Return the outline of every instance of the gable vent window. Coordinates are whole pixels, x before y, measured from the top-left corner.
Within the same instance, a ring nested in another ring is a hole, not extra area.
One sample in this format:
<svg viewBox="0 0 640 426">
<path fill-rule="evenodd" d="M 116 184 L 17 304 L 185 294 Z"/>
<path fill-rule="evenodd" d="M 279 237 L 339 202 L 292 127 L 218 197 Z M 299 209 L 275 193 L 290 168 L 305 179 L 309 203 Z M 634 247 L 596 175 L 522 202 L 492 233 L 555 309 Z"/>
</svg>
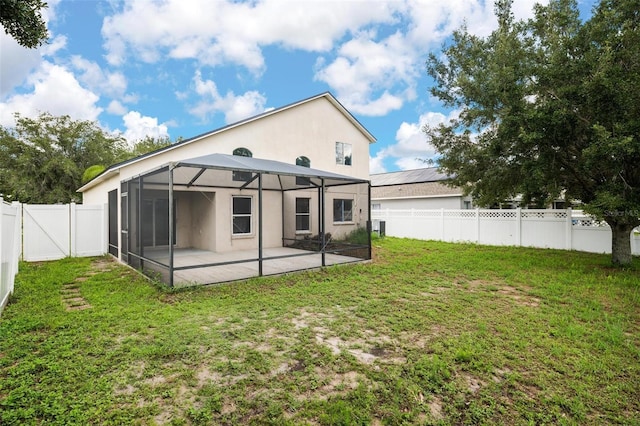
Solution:
<svg viewBox="0 0 640 426">
<path fill-rule="evenodd" d="M 301 156 L 296 159 L 296 165 L 299 166 L 310 168 L 310 159 L 305 156 Z M 310 179 L 306 177 L 296 177 L 296 185 L 301 186 L 309 186 L 310 184 Z"/>
<path fill-rule="evenodd" d="M 336 164 L 343 165 L 352 165 L 352 145 L 348 143 L 336 142 L 335 148 L 336 156 Z"/>
<path fill-rule="evenodd" d="M 246 182 L 252 179 L 252 172 L 240 171 L 232 171 L 232 181 L 239 181 Z M 248 148 L 240 147 L 233 150 L 232 154 L 235 156 L 248 157 L 252 157 L 252 153 Z"/>
</svg>

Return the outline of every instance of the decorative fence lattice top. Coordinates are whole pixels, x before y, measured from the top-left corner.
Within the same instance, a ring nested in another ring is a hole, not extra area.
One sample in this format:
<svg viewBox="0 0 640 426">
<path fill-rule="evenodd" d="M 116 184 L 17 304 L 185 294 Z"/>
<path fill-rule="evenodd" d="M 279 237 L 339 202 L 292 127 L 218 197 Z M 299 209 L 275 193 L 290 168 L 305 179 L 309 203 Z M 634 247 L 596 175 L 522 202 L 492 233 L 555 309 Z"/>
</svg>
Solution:
<svg viewBox="0 0 640 426">
<path fill-rule="evenodd" d="M 441 218 L 452 219 L 473 219 L 506 220 L 511 221 L 519 219 L 525 221 L 541 221 L 564 222 L 571 218 L 571 222 L 574 227 L 589 228 L 598 228 L 609 227 L 606 223 L 584 214 L 580 210 L 524 209 L 516 209 L 510 210 L 502 209 L 484 209 L 462 210 L 440 209 L 383 209 L 372 211 L 372 219 L 377 220 L 382 220 L 394 218 L 407 218 L 412 217 L 416 218 L 437 219 Z"/>
<path fill-rule="evenodd" d="M 547 210 L 521 210 L 521 217 L 524 219 L 567 219 L 568 215 L 567 211 Z"/>
</svg>

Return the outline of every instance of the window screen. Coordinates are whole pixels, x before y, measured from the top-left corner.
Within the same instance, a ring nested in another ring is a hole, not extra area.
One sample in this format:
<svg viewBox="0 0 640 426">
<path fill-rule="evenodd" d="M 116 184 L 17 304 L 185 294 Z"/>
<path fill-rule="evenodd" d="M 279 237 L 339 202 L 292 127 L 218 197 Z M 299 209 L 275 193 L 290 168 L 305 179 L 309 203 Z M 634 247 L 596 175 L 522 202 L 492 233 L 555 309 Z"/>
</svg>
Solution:
<svg viewBox="0 0 640 426">
<path fill-rule="evenodd" d="M 234 196 L 233 199 L 232 231 L 233 235 L 242 235 L 251 234 L 252 230 L 251 228 L 252 218 L 252 197 L 246 197 Z"/>
</svg>

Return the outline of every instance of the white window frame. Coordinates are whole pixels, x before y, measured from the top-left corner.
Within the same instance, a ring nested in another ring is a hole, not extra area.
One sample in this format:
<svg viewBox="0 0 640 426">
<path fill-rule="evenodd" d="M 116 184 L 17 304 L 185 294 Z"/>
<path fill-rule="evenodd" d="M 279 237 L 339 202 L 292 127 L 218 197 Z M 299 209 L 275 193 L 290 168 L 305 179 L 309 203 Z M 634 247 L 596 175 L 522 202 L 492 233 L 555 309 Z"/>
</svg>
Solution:
<svg viewBox="0 0 640 426">
<path fill-rule="evenodd" d="M 354 199 L 343 199 L 337 198 L 333 200 L 333 224 L 354 224 L 353 217 Z M 345 209 L 344 202 L 351 202 L 351 218 L 345 221 Z M 335 202 L 341 202 L 341 220 L 336 220 L 335 213 Z"/>
<path fill-rule="evenodd" d="M 311 197 L 296 197 L 295 202 L 295 213 L 296 221 L 295 225 L 296 229 L 296 234 L 311 234 L 311 228 L 312 224 L 311 219 Z M 298 223 L 297 218 L 300 216 L 307 216 L 309 219 L 308 223 L 309 225 L 308 229 L 298 229 L 297 224 Z M 308 201 L 308 213 L 299 213 L 297 208 L 299 199 L 304 199 Z"/>
<path fill-rule="evenodd" d="M 335 147 L 336 160 L 336 164 L 340 165 L 351 166 L 353 162 L 352 149 L 352 144 L 343 142 L 336 142 Z"/>
<path fill-rule="evenodd" d="M 252 196 L 242 195 L 232 195 L 231 210 L 231 231 L 232 237 L 236 238 L 249 237 L 253 236 L 254 230 L 253 221 L 253 217 L 254 205 Z M 250 200 L 251 205 L 249 214 L 244 213 L 240 213 L 236 214 L 234 211 L 234 200 L 237 198 L 246 198 Z M 249 228 L 250 228 L 248 233 L 236 233 L 234 226 L 234 221 L 236 217 L 249 217 Z"/>
</svg>

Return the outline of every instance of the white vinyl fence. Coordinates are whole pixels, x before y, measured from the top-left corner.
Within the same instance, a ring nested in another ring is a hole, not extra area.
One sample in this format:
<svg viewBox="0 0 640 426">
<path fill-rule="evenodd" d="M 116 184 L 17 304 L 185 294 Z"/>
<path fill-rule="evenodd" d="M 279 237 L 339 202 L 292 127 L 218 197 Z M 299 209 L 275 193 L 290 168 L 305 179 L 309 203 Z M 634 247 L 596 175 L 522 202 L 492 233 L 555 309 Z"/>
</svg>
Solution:
<svg viewBox="0 0 640 426">
<path fill-rule="evenodd" d="M 431 210 L 394 210 L 372 210 L 373 230 L 380 230 L 380 222 L 385 222 L 385 233 L 390 236 L 453 242 L 474 242 L 479 244 L 494 245 L 522 246 L 574 250 L 598 253 L 611 253 L 611 229 L 606 225 L 571 209 L 563 210 L 539 210 L 525 209 L 503 210 L 484 209 L 468 210 L 449 210 L 445 209 Z M 640 255 L 640 235 L 634 233 L 631 237 L 631 247 L 634 255 Z"/>
<path fill-rule="evenodd" d="M 14 280 L 18 270 L 18 262 L 21 257 L 26 261 L 39 261 L 60 259 L 68 256 L 79 257 L 104 255 L 107 251 L 107 213 L 106 206 L 69 204 L 65 205 L 33 205 L 16 203 L 8 204 L 0 199 L 0 315 L 14 288 Z"/>
<path fill-rule="evenodd" d="M 8 204 L 0 198 L 0 314 L 7 303 L 11 294 L 13 293 L 15 276 L 18 271 L 18 263 L 21 251 L 21 209 L 19 203 Z"/>
<path fill-rule="evenodd" d="M 24 261 L 40 261 L 60 259 L 69 256 L 75 257 L 98 256 L 107 253 L 107 219 L 105 206 L 97 205 L 78 205 L 73 203 L 65 205 L 23 205 L 24 228 L 23 233 L 24 242 L 23 257 Z"/>
</svg>

